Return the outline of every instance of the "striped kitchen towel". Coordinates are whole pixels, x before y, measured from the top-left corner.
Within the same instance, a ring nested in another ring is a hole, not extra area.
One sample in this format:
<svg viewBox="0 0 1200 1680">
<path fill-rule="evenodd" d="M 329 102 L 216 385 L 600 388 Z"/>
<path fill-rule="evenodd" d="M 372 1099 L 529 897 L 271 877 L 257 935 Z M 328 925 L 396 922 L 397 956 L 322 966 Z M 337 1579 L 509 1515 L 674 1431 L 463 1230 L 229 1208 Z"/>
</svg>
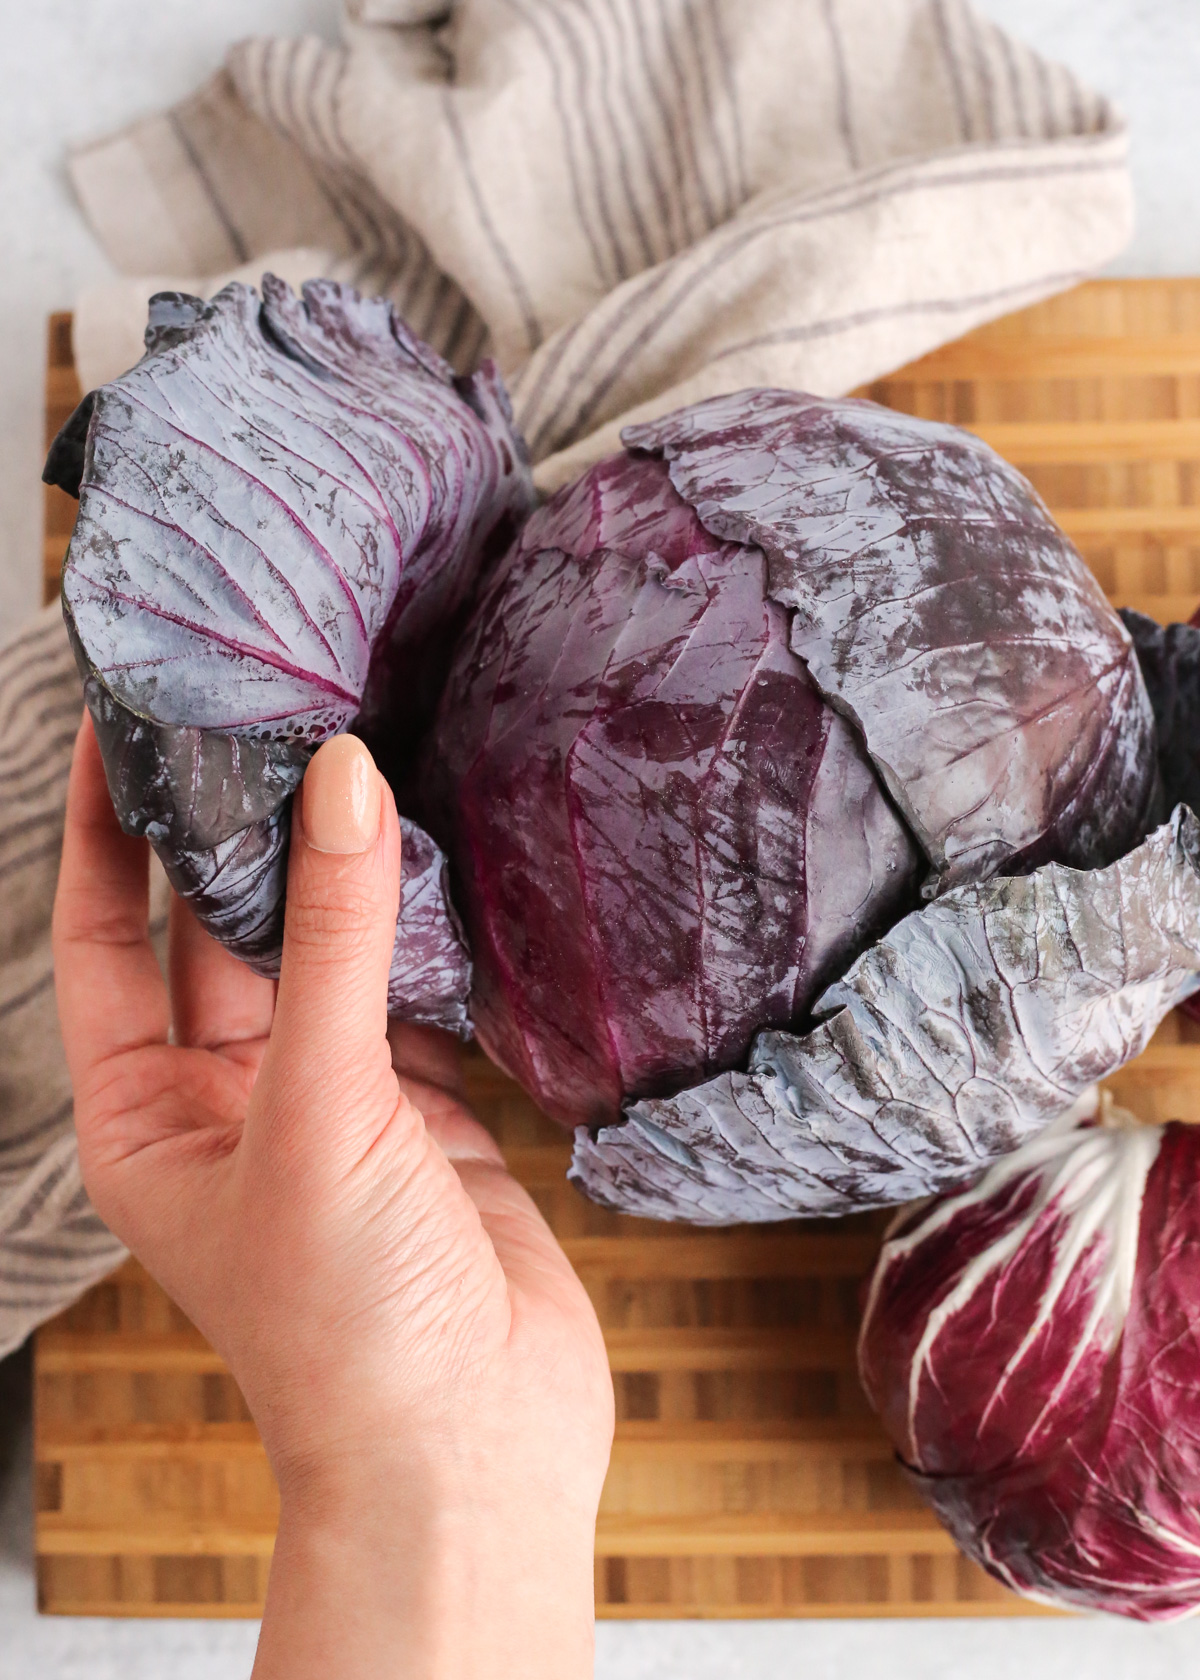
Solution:
<svg viewBox="0 0 1200 1680">
<path fill-rule="evenodd" d="M 148 292 L 172 287 L 207 292 L 271 266 L 293 281 L 323 271 L 391 296 L 414 328 L 462 369 L 489 352 L 500 361 L 545 488 L 616 445 L 620 425 L 722 392 L 764 383 L 843 393 L 985 320 L 1080 280 L 1119 250 L 1131 226 L 1125 128 L 1107 102 L 977 17 L 961 0 L 453 0 L 349 0 L 344 40 L 251 40 L 234 48 L 220 74 L 179 106 L 75 152 L 70 168 L 81 203 L 126 281 L 80 299 L 74 345 L 85 388 L 115 376 L 138 357 Z M 60 618 L 41 619 L 0 657 L 0 1353 L 112 1265 L 122 1252 L 88 1208 L 79 1177 L 51 983 L 49 927 L 69 751 L 81 698 Z"/>
<path fill-rule="evenodd" d="M 1125 242 L 1132 218 L 1124 125 L 1108 102 L 952 0 L 457 0 L 452 11 L 430 0 L 357 0 L 342 44 L 273 38 L 240 43 L 216 79 L 181 106 L 76 152 L 70 168 L 82 204 L 114 260 L 130 274 L 218 276 L 290 245 L 325 251 L 327 268 L 390 294 L 415 330 L 463 368 L 488 349 L 497 357 L 546 488 L 616 445 L 620 426 L 714 394 L 763 383 L 841 394 L 989 318 L 1071 284 L 1105 263 Z M 114 376 L 137 354 L 146 290 L 126 287 L 123 337 L 97 322 L 98 300 L 85 296 L 78 311 L 78 354 L 87 383 Z"/>
<path fill-rule="evenodd" d="M 30 1327 L 54 1312 L 118 1262 L 124 1251 L 90 1208 L 82 1184 L 74 1136 L 70 1087 L 57 1026 L 50 944 L 50 920 L 61 846 L 66 779 L 82 708 L 82 689 L 57 606 L 46 610 L 0 654 L 0 1102 L 0 1355 L 19 1344 Z"/>
</svg>

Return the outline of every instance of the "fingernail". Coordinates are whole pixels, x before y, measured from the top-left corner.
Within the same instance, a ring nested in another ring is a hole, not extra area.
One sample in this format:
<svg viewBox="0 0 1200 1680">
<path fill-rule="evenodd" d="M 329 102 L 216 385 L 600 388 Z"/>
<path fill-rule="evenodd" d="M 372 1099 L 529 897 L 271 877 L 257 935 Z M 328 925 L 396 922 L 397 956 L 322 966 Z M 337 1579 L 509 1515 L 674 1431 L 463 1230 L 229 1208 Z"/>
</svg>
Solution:
<svg viewBox="0 0 1200 1680">
<path fill-rule="evenodd" d="M 341 854 L 361 853 L 373 845 L 379 832 L 381 793 L 380 779 L 368 748 L 354 736 L 339 735 L 325 742 L 310 761 L 302 783 L 302 820 L 305 837 L 310 847 L 323 852 Z"/>
</svg>

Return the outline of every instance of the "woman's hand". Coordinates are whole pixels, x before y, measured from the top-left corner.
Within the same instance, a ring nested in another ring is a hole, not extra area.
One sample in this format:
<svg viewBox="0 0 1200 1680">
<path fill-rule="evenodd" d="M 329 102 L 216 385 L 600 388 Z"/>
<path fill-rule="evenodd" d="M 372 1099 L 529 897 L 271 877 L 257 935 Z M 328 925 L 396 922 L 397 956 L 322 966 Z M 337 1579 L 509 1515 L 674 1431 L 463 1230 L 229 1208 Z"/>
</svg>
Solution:
<svg viewBox="0 0 1200 1680">
<path fill-rule="evenodd" d="M 400 837 L 391 795 L 361 742 L 338 736 L 314 755 L 294 810 L 282 974 L 276 988 L 219 947 L 177 900 L 172 906 L 169 996 L 148 940 L 148 848 L 118 829 L 90 722 L 84 718 L 72 771 L 55 925 L 58 995 L 86 1184 L 98 1210 L 226 1359 L 259 1427 L 281 1489 L 281 1520 L 255 1676 L 370 1675 L 571 1677 L 591 1673 L 593 1527 L 612 1434 L 612 1390 L 600 1330 L 586 1295 L 532 1201 L 507 1173 L 496 1145 L 460 1104 L 441 1034 L 398 1033 L 398 1079 L 387 1039 L 386 984 L 398 898 Z"/>
</svg>

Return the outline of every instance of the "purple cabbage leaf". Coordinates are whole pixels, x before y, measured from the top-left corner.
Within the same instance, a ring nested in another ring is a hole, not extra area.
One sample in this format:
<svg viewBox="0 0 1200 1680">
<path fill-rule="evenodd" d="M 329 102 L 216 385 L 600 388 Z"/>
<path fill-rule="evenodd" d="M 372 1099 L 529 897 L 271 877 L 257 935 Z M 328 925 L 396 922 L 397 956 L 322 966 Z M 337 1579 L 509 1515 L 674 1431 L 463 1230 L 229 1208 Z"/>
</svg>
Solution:
<svg viewBox="0 0 1200 1680">
<path fill-rule="evenodd" d="M 617 1113 L 624 1095 L 741 1062 L 758 1028 L 791 1023 L 818 987 L 843 969 L 860 944 L 914 903 L 924 863 L 874 776 L 853 730 L 824 703 L 786 641 L 786 614 L 764 596 L 761 555 L 712 538 L 672 490 L 660 462 L 620 460 L 596 471 L 534 518 L 459 653 L 440 717 L 430 781 L 446 790 L 441 829 L 460 837 L 458 889 L 477 967 L 472 1016 L 486 1046 L 560 1120 L 587 1121 Z M 626 516 L 651 525 L 648 550 L 619 528 Z M 806 882 L 816 876 L 825 894 L 820 921 L 810 917 Z M 541 548 L 547 534 L 576 550 Z"/>
<path fill-rule="evenodd" d="M 406 330 L 389 304 L 328 281 L 309 282 L 300 297 L 268 275 L 262 293 L 233 284 L 209 303 L 175 293 L 152 299 L 145 358 L 125 376 L 87 397 L 52 448 L 45 476 L 78 494 L 81 506 L 64 573 L 64 606 L 118 813 L 127 831 L 147 835 L 205 927 L 264 974 L 278 972 L 291 797 L 317 744 L 347 726 L 360 731 L 396 783 L 435 705 L 447 658 L 481 564 L 525 516 L 533 498 L 527 464 L 498 375 L 490 364 L 462 379 Z M 466 1031 L 470 957 L 445 894 L 445 861 L 427 834 L 406 822 L 402 894 L 388 1005 L 397 1016 Z"/>
<path fill-rule="evenodd" d="M 709 530 L 729 541 L 758 545 L 766 556 L 769 596 L 791 610 L 790 643 L 827 699 L 857 724 L 874 765 L 927 856 L 939 887 L 1053 859 L 1089 868 L 1104 861 L 1144 823 L 1153 735 L 1136 658 L 1096 580 L 1020 474 L 973 434 L 852 399 L 826 401 L 779 391 L 723 397 L 625 432 L 627 446 L 662 454 L 674 485 Z"/>
</svg>

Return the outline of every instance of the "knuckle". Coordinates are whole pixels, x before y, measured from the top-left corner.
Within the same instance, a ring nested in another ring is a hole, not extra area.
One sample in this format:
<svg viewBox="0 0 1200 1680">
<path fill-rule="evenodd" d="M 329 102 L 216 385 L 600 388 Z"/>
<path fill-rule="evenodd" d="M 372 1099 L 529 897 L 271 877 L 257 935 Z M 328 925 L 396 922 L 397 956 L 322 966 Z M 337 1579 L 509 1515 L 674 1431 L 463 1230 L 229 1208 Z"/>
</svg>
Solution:
<svg viewBox="0 0 1200 1680">
<path fill-rule="evenodd" d="M 138 915 L 122 905 L 114 905 L 94 895 L 60 889 L 55 904 L 52 922 L 52 936 L 59 945 L 83 943 L 123 946 L 139 944 L 145 936 L 145 930 Z"/>
<path fill-rule="evenodd" d="M 380 909 L 368 892 L 341 884 L 335 893 L 317 897 L 289 895 L 285 913 L 285 932 L 292 943 L 302 949 L 327 950 L 334 947 L 348 953 L 364 948 L 380 922 Z"/>
</svg>

